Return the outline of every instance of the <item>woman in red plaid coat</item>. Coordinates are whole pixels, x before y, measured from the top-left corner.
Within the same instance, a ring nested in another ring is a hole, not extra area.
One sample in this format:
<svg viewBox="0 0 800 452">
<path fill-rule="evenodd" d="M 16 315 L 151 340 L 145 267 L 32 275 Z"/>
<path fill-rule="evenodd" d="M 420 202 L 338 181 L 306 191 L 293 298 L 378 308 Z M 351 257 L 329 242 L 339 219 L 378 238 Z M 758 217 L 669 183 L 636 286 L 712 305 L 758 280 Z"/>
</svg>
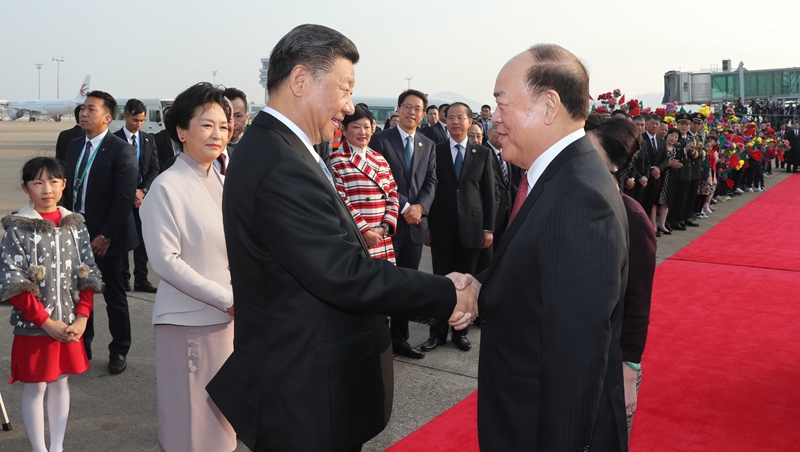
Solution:
<svg viewBox="0 0 800 452">
<path fill-rule="evenodd" d="M 342 122 L 344 129 L 344 139 L 341 146 L 331 157 L 331 163 L 336 171 L 336 181 L 339 192 L 347 204 L 373 258 L 384 259 L 394 263 L 395 259 L 391 236 L 395 233 L 399 207 L 399 198 L 396 184 L 389 165 L 383 157 L 368 147 L 372 132 L 372 112 L 361 106 L 357 106 L 353 115 L 346 116 Z"/>
</svg>

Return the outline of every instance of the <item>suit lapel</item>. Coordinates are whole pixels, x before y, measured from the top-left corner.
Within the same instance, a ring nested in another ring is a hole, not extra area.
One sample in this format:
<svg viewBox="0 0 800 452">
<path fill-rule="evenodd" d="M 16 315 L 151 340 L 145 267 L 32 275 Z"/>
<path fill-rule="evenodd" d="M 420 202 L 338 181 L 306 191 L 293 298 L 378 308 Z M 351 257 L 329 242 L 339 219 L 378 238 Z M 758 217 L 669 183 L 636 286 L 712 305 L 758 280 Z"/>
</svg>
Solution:
<svg viewBox="0 0 800 452">
<path fill-rule="evenodd" d="M 468 140 L 466 146 L 464 150 L 464 157 L 460 175 L 458 175 L 459 184 L 463 177 L 466 173 L 469 166 L 474 159 L 474 155 L 477 151 L 474 144 Z"/>
<path fill-rule="evenodd" d="M 423 143 L 421 139 L 421 133 L 416 133 L 414 137 L 413 151 L 412 158 L 412 169 L 409 175 L 409 179 L 413 174 L 416 174 L 419 165 L 423 164 L 422 161 L 422 157 L 418 155 L 424 147 Z"/>
<path fill-rule="evenodd" d="M 483 281 L 489 280 L 488 279 L 513 238 L 524 222 L 528 213 L 533 207 L 542 193 L 544 186 L 560 169 L 566 162 L 575 157 L 593 150 L 591 143 L 588 138 L 584 136 L 569 145 L 550 163 L 534 185 L 514 219 L 504 234 L 499 247 L 495 253 L 491 264 Z"/>
<path fill-rule="evenodd" d="M 108 133 L 102 141 L 99 149 L 89 171 L 89 178 L 85 191 L 88 194 L 95 181 L 97 180 L 97 173 L 107 159 L 110 158 L 110 143 L 115 137 L 111 137 L 114 134 Z"/>
<path fill-rule="evenodd" d="M 396 158 L 401 162 L 407 162 L 407 158 L 405 152 L 405 145 L 401 136 L 399 132 L 396 127 L 391 129 L 391 134 L 390 139 L 393 145 L 394 151 L 396 154 Z M 407 164 L 403 164 L 402 176 L 405 177 L 408 182 L 411 182 L 412 176 L 411 172 L 408 171 Z M 416 159 L 412 159 L 412 163 Z"/>
<path fill-rule="evenodd" d="M 303 159 L 311 168 L 323 181 L 337 201 L 340 209 L 339 214 L 342 217 L 347 217 L 354 234 L 361 245 L 365 256 L 369 256 L 368 248 L 353 219 L 347 207 L 339 194 L 330 183 L 327 177 L 302 140 L 285 125 L 276 118 L 265 112 L 259 112 L 253 123 L 274 131 L 283 137 L 289 146 L 303 158 Z"/>
</svg>

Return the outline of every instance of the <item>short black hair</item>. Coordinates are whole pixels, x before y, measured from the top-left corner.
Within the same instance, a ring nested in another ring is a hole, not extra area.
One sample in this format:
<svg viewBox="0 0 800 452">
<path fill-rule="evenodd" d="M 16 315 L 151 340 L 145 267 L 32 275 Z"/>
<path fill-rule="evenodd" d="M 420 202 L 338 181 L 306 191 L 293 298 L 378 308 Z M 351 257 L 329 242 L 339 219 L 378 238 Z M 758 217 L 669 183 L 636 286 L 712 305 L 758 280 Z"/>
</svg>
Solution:
<svg viewBox="0 0 800 452">
<path fill-rule="evenodd" d="M 407 89 L 409 90 L 404 91 L 399 95 L 398 100 L 398 108 L 403 104 L 405 100 L 409 95 L 413 95 L 419 97 L 423 102 L 423 109 L 426 109 L 428 105 L 428 99 L 426 94 L 420 91 L 412 89 Z"/>
<path fill-rule="evenodd" d="M 79 104 L 75 107 L 74 112 L 74 117 L 77 124 L 80 124 L 80 113 L 82 109 L 83 105 L 81 104 Z"/>
<path fill-rule="evenodd" d="M 224 90 L 224 96 L 230 100 L 231 102 L 237 98 L 241 98 L 246 109 L 248 105 L 246 95 L 243 91 L 233 87 L 229 87 Z"/>
<path fill-rule="evenodd" d="M 361 102 L 357 104 L 356 103 L 355 108 L 361 107 L 365 108 L 369 110 L 369 106 L 365 103 Z"/>
<path fill-rule="evenodd" d="M 653 114 L 648 116 L 647 115 L 646 121 L 654 121 L 661 122 L 661 118 L 659 115 Z"/>
<path fill-rule="evenodd" d="M 126 102 L 124 112 L 129 115 L 135 116 L 144 113 L 146 113 L 146 109 L 144 104 L 139 99 L 131 98 Z"/>
<path fill-rule="evenodd" d="M 462 106 L 466 108 L 467 112 L 468 119 L 469 119 L 471 123 L 473 119 L 473 112 L 469 106 L 465 103 L 461 102 L 454 102 L 448 106 L 448 112 L 453 107 L 458 106 Z"/>
<path fill-rule="evenodd" d="M 87 93 L 86 98 L 95 98 L 103 100 L 104 106 L 112 117 L 112 118 L 116 118 L 117 112 L 117 103 L 113 96 L 106 92 L 98 90 L 95 90 Z"/>
<path fill-rule="evenodd" d="M 375 122 L 375 117 L 369 109 L 362 106 L 358 105 L 352 115 L 346 115 L 342 121 L 343 128 L 347 130 L 347 127 L 351 122 L 359 120 L 364 118 L 368 118 L 371 123 Z"/>
<path fill-rule="evenodd" d="M 438 108 L 440 112 L 445 111 L 449 108 L 450 104 L 444 103 L 445 104 L 440 104 Z"/>
<path fill-rule="evenodd" d="M 593 132 L 605 151 L 609 161 L 617 167 L 615 175 L 618 179 L 625 178 L 636 154 L 641 150 L 641 137 L 632 123 L 625 118 L 619 117 L 601 117 L 601 115 L 591 114 L 586 119 L 585 131 Z"/>
<path fill-rule="evenodd" d="M 485 104 L 481 106 L 481 110 L 485 109 L 483 108 L 489 108 L 487 109 L 491 110 L 491 106 L 487 104 Z"/>
<path fill-rule="evenodd" d="M 22 182 L 25 184 L 40 177 L 44 172 L 52 178 L 66 179 L 66 176 L 64 168 L 60 161 L 51 157 L 36 157 L 27 161 L 22 168 Z"/>
<path fill-rule="evenodd" d="M 667 136 L 668 136 L 673 133 L 677 133 L 680 138 L 681 133 L 679 129 L 675 127 L 670 127 L 668 130 Z"/>
<path fill-rule="evenodd" d="M 207 82 L 200 82 L 190 87 L 178 95 L 175 99 L 164 119 L 164 124 L 172 140 L 179 142 L 177 127 L 184 129 L 188 129 L 190 122 L 195 115 L 198 107 L 203 107 L 210 104 L 218 104 L 222 107 L 227 119 L 230 120 L 232 112 L 229 103 L 225 101 L 224 91 Z"/>
<path fill-rule="evenodd" d="M 438 107 L 435 105 L 429 105 L 426 109 L 426 113 L 427 113 L 432 110 L 437 110 L 438 112 Z"/>
<path fill-rule="evenodd" d="M 355 44 L 341 33 L 328 27 L 312 24 L 304 24 L 296 27 L 280 39 L 270 54 L 267 78 L 267 87 L 268 93 L 274 93 L 290 75 L 295 66 L 302 65 L 308 68 L 316 78 L 329 71 L 336 60 L 343 57 L 355 65 L 359 59 L 359 53 Z"/>
<path fill-rule="evenodd" d="M 634 121 L 639 120 L 643 120 L 641 121 L 646 122 L 645 118 L 643 115 L 639 114 L 640 115 L 634 115 L 631 119 Z"/>
<path fill-rule="evenodd" d="M 630 117 L 629 116 L 629 114 L 623 110 L 619 109 L 617 110 L 613 110 L 610 115 L 611 116 L 622 116 L 626 118 Z"/>
</svg>

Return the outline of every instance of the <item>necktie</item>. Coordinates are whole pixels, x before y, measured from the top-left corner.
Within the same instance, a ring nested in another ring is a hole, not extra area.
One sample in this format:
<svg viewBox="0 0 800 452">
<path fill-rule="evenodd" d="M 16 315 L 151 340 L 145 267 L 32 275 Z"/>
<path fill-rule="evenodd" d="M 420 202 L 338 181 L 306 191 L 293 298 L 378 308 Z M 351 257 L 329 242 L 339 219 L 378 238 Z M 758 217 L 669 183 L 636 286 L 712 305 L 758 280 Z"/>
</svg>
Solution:
<svg viewBox="0 0 800 452">
<path fill-rule="evenodd" d="M 509 181 L 509 179 L 508 168 L 506 163 L 502 158 L 502 151 L 500 151 L 497 155 L 500 164 L 503 177 L 504 180 L 507 185 Z"/>
<path fill-rule="evenodd" d="M 412 141 L 412 137 L 410 136 L 409 135 L 406 139 L 405 151 L 407 159 L 407 165 L 410 171 L 412 169 L 413 151 Z"/>
<path fill-rule="evenodd" d="M 331 184 L 334 189 L 335 191 L 336 187 L 332 176 L 330 172 L 322 159 L 321 158 L 318 162 L 319 165 Z"/>
<path fill-rule="evenodd" d="M 132 135 L 131 138 L 131 143 L 135 150 L 136 150 L 137 156 L 137 164 L 139 167 L 139 174 L 137 186 L 141 184 L 142 182 L 142 172 L 141 157 L 139 149 L 137 145 L 137 142 L 136 135 Z"/>
<path fill-rule="evenodd" d="M 651 141 L 652 147 L 655 153 L 656 151 L 657 153 L 657 148 L 655 138 L 653 137 L 651 137 Z"/>
<path fill-rule="evenodd" d="M 220 154 L 217 158 L 218 163 L 219 161 L 220 167 L 220 174 L 225 176 L 226 172 L 226 167 L 225 158 L 224 154 Z"/>
<path fill-rule="evenodd" d="M 511 224 L 524 203 L 528 193 L 528 189 L 529 185 L 527 174 L 524 174 L 522 178 L 514 205 L 511 214 L 509 221 L 509 225 Z"/>
<path fill-rule="evenodd" d="M 457 152 L 454 163 L 456 176 L 457 180 L 460 180 L 460 177 L 463 164 L 463 157 L 461 151 L 462 147 L 460 144 L 456 144 L 455 147 Z"/>
<path fill-rule="evenodd" d="M 89 158 L 91 151 L 91 141 L 87 141 L 78 169 L 78 177 L 82 179 L 81 184 L 75 197 L 73 201 L 73 211 L 80 212 L 82 208 L 82 200 L 85 184 L 86 178 L 84 174 Z"/>
</svg>

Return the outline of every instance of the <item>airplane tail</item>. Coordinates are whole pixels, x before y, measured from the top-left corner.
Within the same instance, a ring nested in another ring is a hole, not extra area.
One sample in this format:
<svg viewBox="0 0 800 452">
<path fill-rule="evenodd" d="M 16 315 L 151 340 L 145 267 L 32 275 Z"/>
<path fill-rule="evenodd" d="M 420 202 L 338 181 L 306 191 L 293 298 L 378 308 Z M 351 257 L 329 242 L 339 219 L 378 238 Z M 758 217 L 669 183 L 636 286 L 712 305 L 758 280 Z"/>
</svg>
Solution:
<svg viewBox="0 0 800 452">
<path fill-rule="evenodd" d="M 86 99 L 86 95 L 90 90 L 90 83 L 91 75 L 86 75 L 81 86 L 77 95 L 73 100 L 82 103 Z"/>
</svg>

